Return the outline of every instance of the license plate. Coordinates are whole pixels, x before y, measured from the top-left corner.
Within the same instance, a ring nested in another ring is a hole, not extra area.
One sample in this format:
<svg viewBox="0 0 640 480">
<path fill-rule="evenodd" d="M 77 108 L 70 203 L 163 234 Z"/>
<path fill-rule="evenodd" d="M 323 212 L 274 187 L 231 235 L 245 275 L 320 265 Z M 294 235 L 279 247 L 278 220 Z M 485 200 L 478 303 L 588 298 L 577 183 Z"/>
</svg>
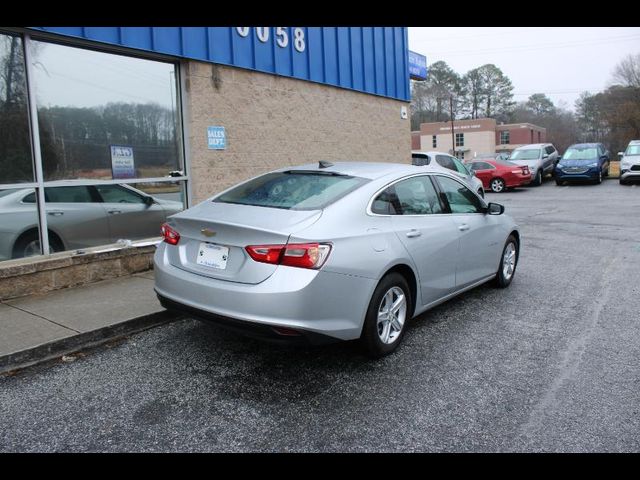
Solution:
<svg viewBox="0 0 640 480">
<path fill-rule="evenodd" d="M 202 242 L 201 242 L 198 250 L 196 264 L 218 269 L 226 269 L 229 251 L 228 247 Z"/>
</svg>

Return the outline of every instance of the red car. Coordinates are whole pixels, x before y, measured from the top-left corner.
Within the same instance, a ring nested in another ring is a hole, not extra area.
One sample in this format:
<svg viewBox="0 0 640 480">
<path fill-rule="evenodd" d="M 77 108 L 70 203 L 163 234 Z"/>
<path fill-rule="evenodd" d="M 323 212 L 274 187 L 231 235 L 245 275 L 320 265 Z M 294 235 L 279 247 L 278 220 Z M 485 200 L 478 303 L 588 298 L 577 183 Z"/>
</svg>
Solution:
<svg viewBox="0 0 640 480">
<path fill-rule="evenodd" d="M 511 162 L 503 160 L 482 159 L 475 161 L 471 160 L 466 162 L 476 175 L 483 183 L 483 187 L 497 193 L 505 191 L 506 188 L 511 188 L 521 186 L 528 184 L 532 181 L 532 175 L 527 166 L 521 166 Z"/>
</svg>

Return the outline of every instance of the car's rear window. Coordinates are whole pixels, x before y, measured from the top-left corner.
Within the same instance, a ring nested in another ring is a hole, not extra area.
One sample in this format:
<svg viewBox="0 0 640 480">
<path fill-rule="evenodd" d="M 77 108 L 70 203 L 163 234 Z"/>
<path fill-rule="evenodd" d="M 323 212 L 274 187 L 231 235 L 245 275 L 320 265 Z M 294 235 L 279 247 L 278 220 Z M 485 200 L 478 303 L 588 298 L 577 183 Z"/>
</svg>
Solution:
<svg viewBox="0 0 640 480">
<path fill-rule="evenodd" d="M 217 202 L 297 210 L 314 210 L 323 208 L 343 197 L 370 180 L 358 177 L 321 172 L 288 171 L 269 173 L 244 183 L 217 197 L 212 201 Z"/>
</svg>

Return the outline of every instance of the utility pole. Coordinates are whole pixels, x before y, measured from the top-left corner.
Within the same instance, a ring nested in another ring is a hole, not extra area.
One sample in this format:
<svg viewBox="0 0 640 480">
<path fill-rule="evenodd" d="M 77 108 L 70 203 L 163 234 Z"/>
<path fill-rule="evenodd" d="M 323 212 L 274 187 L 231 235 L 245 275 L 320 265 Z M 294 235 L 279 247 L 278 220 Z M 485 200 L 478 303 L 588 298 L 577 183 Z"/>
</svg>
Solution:
<svg viewBox="0 0 640 480">
<path fill-rule="evenodd" d="M 457 156 L 455 154 L 455 143 L 454 126 L 453 105 L 453 98 L 451 94 L 450 97 L 450 110 L 451 126 L 452 146 L 452 152 L 453 156 Z"/>
</svg>

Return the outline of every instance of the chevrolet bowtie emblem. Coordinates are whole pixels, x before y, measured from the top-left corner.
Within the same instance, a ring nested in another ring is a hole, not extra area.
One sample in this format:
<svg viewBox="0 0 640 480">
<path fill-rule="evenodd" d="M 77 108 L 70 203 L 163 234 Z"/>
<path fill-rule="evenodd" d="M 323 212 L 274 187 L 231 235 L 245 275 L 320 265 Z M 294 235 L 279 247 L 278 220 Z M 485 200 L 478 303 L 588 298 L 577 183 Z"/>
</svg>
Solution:
<svg viewBox="0 0 640 480">
<path fill-rule="evenodd" d="M 212 237 L 212 236 L 216 235 L 216 232 L 212 230 L 207 228 L 203 228 L 202 230 L 201 228 L 201 233 L 208 237 Z"/>
</svg>

